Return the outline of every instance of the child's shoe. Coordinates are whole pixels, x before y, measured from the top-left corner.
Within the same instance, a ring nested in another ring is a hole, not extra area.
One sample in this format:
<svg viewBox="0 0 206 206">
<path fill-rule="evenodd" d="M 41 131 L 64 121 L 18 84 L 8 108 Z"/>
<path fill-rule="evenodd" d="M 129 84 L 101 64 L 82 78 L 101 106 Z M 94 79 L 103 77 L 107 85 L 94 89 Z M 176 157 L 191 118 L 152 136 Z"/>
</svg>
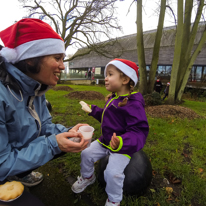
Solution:
<svg viewBox="0 0 206 206">
<path fill-rule="evenodd" d="M 105 205 L 106 206 L 120 206 L 120 202 L 110 202 L 109 199 L 107 199 Z"/>
<path fill-rule="evenodd" d="M 96 178 L 94 173 L 91 178 L 87 179 L 85 177 L 85 179 L 81 176 L 79 177 L 78 175 L 77 180 L 72 186 L 72 188 L 71 188 L 74 193 L 80 193 L 88 186 L 94 183 L 96 179 Z"/>
</svg>

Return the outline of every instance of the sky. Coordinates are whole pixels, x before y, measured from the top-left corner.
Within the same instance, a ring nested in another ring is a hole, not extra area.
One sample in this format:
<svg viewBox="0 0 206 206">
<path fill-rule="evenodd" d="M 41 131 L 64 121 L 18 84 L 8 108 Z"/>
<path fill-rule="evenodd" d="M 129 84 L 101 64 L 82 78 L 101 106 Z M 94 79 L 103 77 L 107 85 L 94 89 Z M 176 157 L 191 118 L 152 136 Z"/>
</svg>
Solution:
<svg viewBox="0 0 206 206">
<path fill-rule="evenodd" d="M 136 22 L 135 24 L 136 18 L 136 3 L 134 4 L 130 7 L 130 4 L 134 1 L 132 0 L 127 0 L 123 1 L 118 1 L 117 6 L 118 6 L 117 13 L 119 19 L 119 23 L 122 27 L 123 29 L 123 33 L 118 32 L 115 37 L 118 37 L 136 33 Z M 19 3 L 18 0 L 8 0 L 4 1 L 2 0 L 0 4 L 1 11 L 0 14 L 0 31 L 3 30 L 13 24 L 14 22 L 19 20 L 26 15 L 25 11 L 21 8 Z M 154 8 L 158 8 L 154 0 L 144 0 L 143 2 L 145 3 L 143 11 L 143 31 L 151 30 L 156 29 L 158 20 L 157 16 L 155 14 Z M 166 20 L 165 26 L 169 26 L 174 25 L 174 23 Z M 75 49 L 73 50 L 71 47 L 71 52 L 74 53 Z M 0 44 L 4 44 L 1 41 L 0 39 Z"/>
</svg>

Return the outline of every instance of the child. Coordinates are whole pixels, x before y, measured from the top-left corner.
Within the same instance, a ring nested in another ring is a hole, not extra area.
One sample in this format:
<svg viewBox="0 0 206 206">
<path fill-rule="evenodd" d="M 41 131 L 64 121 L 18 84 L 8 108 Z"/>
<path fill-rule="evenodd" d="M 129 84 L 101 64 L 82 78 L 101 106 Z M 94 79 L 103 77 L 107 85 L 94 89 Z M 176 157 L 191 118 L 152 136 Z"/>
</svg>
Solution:
<svg viewBox="0 0 206 206">
<path fill-rule="evenodd" d="M 168 96 L 169 90 L 170 82 L 168 82 L 166 87 L 164 91 L 165 95 L 162 100 L 163 100 Z"/>
<path fill-rule="evenodd" d="M 87 186 L 95 182 L 94 163 L 108 154 L 109 158 L 108 164 L 104 172 L 104 176 L 106 183 L 106 192 L 108 196 L 105 206 L 121 205 L 120 204 L 123 194 L 124 170 L 130 161 L 132 155 L 139 150 L 143 148 L 148 134 L 149 128 L 147 119 L 144 108 L 144 100 L 141 94 L 133 91 L 134 87 L 137 83 L 138 79 L 138 66 L 133 62 L 122 59 L 114 59 L 106 65 L 104 74 L 105 76 L 105 86 L 108 91 L 112 92 L 108 99 L 104 109 L 98 107 L 94 105 L 91 105 L 92 112 L 88 114 L 101 122 L 101 128 L 102 134 L 99 139 L 91 143 L 91 146 L 82 151 L 81 156 L 81 176 L 77 178 L 78 180 L 73 184 L 72 188 L 73 192 L 78 193 L 82 192 Z"/>
</svg>

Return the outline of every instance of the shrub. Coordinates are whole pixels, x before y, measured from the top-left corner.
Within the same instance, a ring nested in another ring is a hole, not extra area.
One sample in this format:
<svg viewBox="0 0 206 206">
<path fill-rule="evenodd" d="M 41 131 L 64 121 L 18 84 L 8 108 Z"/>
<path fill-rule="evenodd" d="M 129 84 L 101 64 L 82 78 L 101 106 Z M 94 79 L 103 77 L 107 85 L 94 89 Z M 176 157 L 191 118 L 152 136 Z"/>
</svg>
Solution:
<svg viewBox="0 0 206 206">
<path fill-rule="evenodd" d="M 160 94 L 158 92 L 154 92 L 150 94 L 148 94 L 143 96 L 145 101 L 145 105 L 148 106 L 161 105 L 162 103 Z"/>
<path fill-rule="evenodd" d="M 204 97 L 206 97 L 206 91 L 204 91 L 202 95 Z"/>
</svg>

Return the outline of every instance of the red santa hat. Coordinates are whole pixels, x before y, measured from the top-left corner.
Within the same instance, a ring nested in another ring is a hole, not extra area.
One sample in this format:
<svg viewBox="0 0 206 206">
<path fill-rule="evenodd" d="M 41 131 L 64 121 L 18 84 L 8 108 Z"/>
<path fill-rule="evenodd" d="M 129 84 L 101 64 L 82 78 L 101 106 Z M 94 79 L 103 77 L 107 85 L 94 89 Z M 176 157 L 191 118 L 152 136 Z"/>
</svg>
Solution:
<svg viewBox="0 0 206 206">
<path fill-rule="evenodd" d="M 54 31 L 50 25 L 38 19 L 31 18 L 27 18 L 19 21 L 14 24 L 6 29 L 0 32 L 0 37 L 3 42 L 5 47 L 0 51 L 0 55 L 4 57 L 7 62 L 15 63 L 20 61 L 26 59 L 43 56 L 54 54 L 65 53 L 65 48 L 63 39 Z"/>
<path fill-rule="evenodd" d="M 135 85 L 134 85 L 135 87 L 138 81 L 138 71 L 139 67 L 133 62 L 128 60 L 122 59 L 116 59 L 118 58 L 115 59 L 111 61 L 106 65 L 104 73 L 104 74 L 106 78 L 106 72 L 108 65 L 114 65 L 116 67 L 131 79 L 133 80 Z"/>
<path fill-rule="evenodd" d="M 167 82 L 167 85 L 170 85 L 170 82 Z"/>
</svg>

